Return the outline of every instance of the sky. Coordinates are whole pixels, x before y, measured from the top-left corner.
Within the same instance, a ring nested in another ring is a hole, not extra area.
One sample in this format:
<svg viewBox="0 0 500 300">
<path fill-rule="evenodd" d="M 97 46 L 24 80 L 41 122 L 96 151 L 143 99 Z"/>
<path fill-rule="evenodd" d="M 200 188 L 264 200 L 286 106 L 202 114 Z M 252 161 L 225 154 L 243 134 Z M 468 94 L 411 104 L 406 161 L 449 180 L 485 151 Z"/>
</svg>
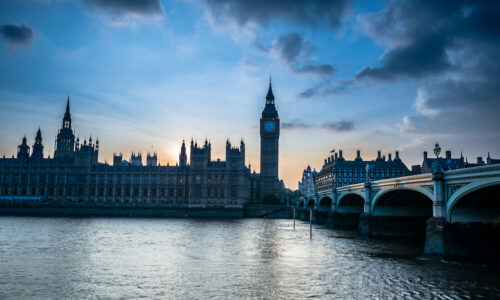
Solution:
<svg viewBox="0 0 500 300">
<path fill-rule="evenodd" d="M 461 150 L 471 163 L 479 156 L 500 157 L 500 4 L 496 1 L 362 1 L 328 0 L 319 1 L 263 0 L 6 0 L 0 2 L 0 155 L 13 156 L 24 135 L 33 143 L 37 128 L 41 128 L 46 154 L 53 156 L 54 143 L 69 95 L 75 133 L 82 140 L 91 137 L 100 139 L 100 162 L 112 162 L 112 154 L 122 152 L 127 159 L 131 152 L 157 152 L 161 165 L 176 164 L 182 140 L 212 141 L 212 158 L 224 158 L 226 138 L 237 146 L 242 138 L 246 144 L 246 163 L 259 173 L 259 117 L 264 106 L 270 75 L 281 121 L 279 174 L 287 186 L 295 189 L 307 165 L 319 170 L 332 149 L 342 149 L 346 158 L 353 159 L 360 148 L 363 159 L 374 159 L 378 149 L 385 154 L 398 150 L 406 166 L 421 164 L 423 150 L 431 153 L 435 143 L 459 157 Z"/>
</svg>

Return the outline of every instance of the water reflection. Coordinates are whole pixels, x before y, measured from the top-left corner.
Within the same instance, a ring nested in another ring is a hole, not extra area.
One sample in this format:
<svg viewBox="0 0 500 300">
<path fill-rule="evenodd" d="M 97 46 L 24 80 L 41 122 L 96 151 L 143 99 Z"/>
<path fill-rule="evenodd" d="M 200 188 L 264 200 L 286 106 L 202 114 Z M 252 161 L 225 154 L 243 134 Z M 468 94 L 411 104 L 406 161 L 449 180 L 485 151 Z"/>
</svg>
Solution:
<svg viewBox="0 0 500 300">
<path fill-rule="evenodd" d="M 269 299 L 312 298 L 342 299 L 367 298 L 432 298 L 441 299 L 475 297 L 496 298 L 500 293 L 500 276 L 494 265 L 452 264 L 418 260 L 422 245 L 416 243 L 354 239 L 352 232 L 326 230 L 315 226 L 313 239 L 309 239 L 309 224 L 297 222 L 295 232 L 291 221 L 258 219 L 228 220 L 181 219 L 59 218 L 0 217 L 0 299 L 81 298 L 167 298 L 172 299 L 199 298 L 265 298 Z"/>
</svg>

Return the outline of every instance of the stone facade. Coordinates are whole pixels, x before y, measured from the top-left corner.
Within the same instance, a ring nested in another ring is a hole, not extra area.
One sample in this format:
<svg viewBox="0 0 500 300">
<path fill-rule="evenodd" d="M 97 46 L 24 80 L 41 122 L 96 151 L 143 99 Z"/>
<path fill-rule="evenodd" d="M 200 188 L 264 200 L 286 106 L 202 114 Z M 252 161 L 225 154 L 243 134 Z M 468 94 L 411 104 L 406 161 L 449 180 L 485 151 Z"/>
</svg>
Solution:
<svg viewBox="0 0 500 300">
<path fill-rule="evenodd" d="M 281 186 L 278 175 L 279 157 L 279 147 L 280 121 L 278 113 L 275 105 L 275 101 L 270 81 L 268 92 L 266 98 L 266 103 L 260 121 L 261 150 L 260 157 L 260 164 L 261 198 L 265 201 L 279 201 L 279 195 L 281 188 Z"/>
<path fill-rule="evenodd" d="M 207 141 L 201 146 L 191 140 L 189 164 L 187 159 L 186 146 L 183 141 L 178 166 L 161 166 L 157 164 L 157 156 L 148 154 L 146 165 L 142 166 L 142 155 L 133 153 L 130 162 L 122 161 L 122 155 L 114 155 L 113 165 L 98 162 L 99 146 L 98 140 L 94 143 L 90 137 L 81 144 L 71 128 L 71 117 L 68 99 L 62 125 L 57 136 L 54 157 L 43 158 L 42 132 L 38 129 L 32 156 L 25 136 L 18 150 L 17 158 L 0 158 L 0 201 L 49 202 L 55 203 L 84 202 L 119 203 L 158 203 L 176 206 L 201 207 L 242 207 L 244 203 L 256 201 L 259 190 L 252 190 L 259 187 L 258 174 L 250 174 L 250 168 L 245 166 L 245 145 L 242 141 L 238 147 L 234 147 L 227 140 L 225 161 L 211 159 L 211 144 Z"/>
<path fill-rule="evenodd" d="M 396 177 L 405 176 L 409 174 L 409 170 L 401 160 L 396 150 L 394 160 L 390 153 L 387 158 L 381 155 L 381 151 L 379 151 L 376 160 L 370 161 L 364 161 L 361 157 L 360 151 L 358 149 L 356 158 L 350 162 L 343 157 L 342 149 L 338 152 L 326 159 L 322 168 L 316 177 L 316 187 L 319 192 L 324 191 L 331 190 L 332 188 L 366 182 L 367 177 L 366 172 L 366 165 L 370 167 L 368 177 L 372 180 L 378 180 Z"/>
<path fill-rule="evenodd" d="M 301 180 L 298 184 L 299 190 L 302 196 L 307 197 L 316 197 L 317 195 L 316 180 L 317 174 L 316 170 L 311 170 L 311 169 L 310 165 L 303 171 L 303 175 Z"/>
</svg>

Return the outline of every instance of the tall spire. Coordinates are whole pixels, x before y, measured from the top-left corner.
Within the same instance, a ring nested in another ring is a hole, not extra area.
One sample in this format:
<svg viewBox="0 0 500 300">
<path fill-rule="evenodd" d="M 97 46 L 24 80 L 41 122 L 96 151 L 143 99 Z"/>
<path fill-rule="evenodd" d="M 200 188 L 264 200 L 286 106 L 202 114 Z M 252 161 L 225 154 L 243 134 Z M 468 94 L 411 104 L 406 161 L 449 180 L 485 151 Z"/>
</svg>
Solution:
<svg viewBox="0 0 500 300">
<path fill-rule="evenodd" d="M 70 114 L 70 108 L 69 95 L 67 99 L 66 112 L 64 113 L 69 114 Z"/>
<path fill-rule="evenodd" d="M 41 130 L 39 126 L 37 133 L 36 132 L 35 142 L 32 147 L 32 151 L 31 158 L 34 159 L 42 159 L 43 157 L 43 150 L 42 139 Z"/>
<path fill-rule="evenodd" d="M 69 97 L 68 95 L 66 109 L 63 119 L 63 122 L 62 127 L 65 128 L 71 128 L 71 123 L 70 106 Z"/>
<path fill-rule="evenodd" d="M 272 81 L 270 76 L 269 83 L 269 87 L 268 92 L 266 98 L 266 103 L 271 101 L 274 102 L 274 96 L 272 90 Z"/>
</svg>

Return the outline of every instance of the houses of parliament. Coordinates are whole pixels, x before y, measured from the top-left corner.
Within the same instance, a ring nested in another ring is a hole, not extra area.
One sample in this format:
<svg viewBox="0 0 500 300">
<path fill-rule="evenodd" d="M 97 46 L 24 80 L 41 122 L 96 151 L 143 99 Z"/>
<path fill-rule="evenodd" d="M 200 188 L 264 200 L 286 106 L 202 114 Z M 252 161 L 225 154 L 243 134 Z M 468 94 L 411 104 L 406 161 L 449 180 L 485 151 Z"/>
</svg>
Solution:
<svg viewBox="0 0 500 300">
<path fill-rule="evenodd" d="M 148 154 L 144 166 L 141 155 L 132 153 L 130 160 L 126 162 L 121 155 L 114 154 L 112 165 L 99 162 L 99 141 L 90 139 L 82 141 L 76 138 L 72 125 L 69 96 L 66 105 L 66 109 L 56 139 L 53 157 L 45 157 L 41 129 L 37 133 L 31 149 L 25 136 L 18 148 L 17 157 L 7 158 L 0 158 L 0 202 L 35 203 L 41 202 L 62 204 L 74 202 L 87 203 L 141 203 L 196 207 L 241 207 L 247 203 L 275 202 L 281 188 L 278 177 L 279 116 L 275 106 L 271 83 L 269 85 L 265 106 L 260 120 L 261 150 L 261 174 L 253 172 L 245 164 L 245 144 L 242 140 L 236 148 L 227 140 L 226 145 L 225 161 L 211 159 L 211 143 L 206 140 L 201 145 L 191 139 L 188 161 L 186 142 L 182 142 L 178 163 L 174 166 L 160 166 L 157 162 L 157 154 Z"/>
</svg>

